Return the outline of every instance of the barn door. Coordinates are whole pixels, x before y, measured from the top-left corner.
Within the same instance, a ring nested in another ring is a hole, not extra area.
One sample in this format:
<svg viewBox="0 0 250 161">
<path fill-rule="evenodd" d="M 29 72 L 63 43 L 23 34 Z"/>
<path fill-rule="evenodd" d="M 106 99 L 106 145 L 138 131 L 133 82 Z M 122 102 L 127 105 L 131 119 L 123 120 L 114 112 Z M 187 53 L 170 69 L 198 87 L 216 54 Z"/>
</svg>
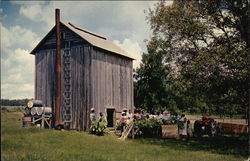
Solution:
<svg viewBox="0 0 250 161">
<path fill-rule="evenodd" d="M 105 110 L 107 111 L 107 127 L 114 127 L 115 125 L 115 109 L 109 109 Z"/>
<path fill-rule="evenodd" d="M 71 56 L 70 45 L 70 41 L 65 41 L 65 46 L 64 51 L 62 55 L 62 119 L 65 125 L 68 126 L 69 126 L 70 122 L 72 122 L 72 98 L 71 75 Z"/>
</svg>

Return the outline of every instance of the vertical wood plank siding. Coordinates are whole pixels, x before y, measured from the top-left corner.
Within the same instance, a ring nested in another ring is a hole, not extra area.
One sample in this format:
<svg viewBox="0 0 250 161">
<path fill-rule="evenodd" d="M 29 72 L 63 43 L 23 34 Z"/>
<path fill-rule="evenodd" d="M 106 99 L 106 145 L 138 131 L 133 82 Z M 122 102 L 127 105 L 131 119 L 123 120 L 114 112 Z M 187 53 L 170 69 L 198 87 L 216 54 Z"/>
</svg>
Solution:
<svg viewBox="0 0 250 161">
<path fill-rule="evenodd" d="M 100 112 L 104 113 L 106 116 L 106 107 L 113 107 L 117 109 L 121 109 L 125 107 L 129 109 L 133 109 L 133 88 L 132 65 L 132 60 L 92 46 L 84 40 L 63 26 L 62 25 L 61 31 L 65 33 L 66 39 L 63 41 L 70 41 L 71 45 L 70 50 L 70 57 L 71 69 L 70 73 L 71 79 L 71 93 L 72 121 L 70 124 L 70 129 L 85 130 L 89 128 L 90 122 L 89 120 L 90 108 L 94 107 L 98 116 Z M 35 98 L 43 101 L 46 106 L 51 106 L 54 113 L 55 111 L 56 78 L 56 65 L 55 38 L 54 33 L 53 33 L 40 48 L 35 55 Z M 62 76 L 62 89 L 64 89 L 65 82 Z M 62 57 L 64 53 L 64 42 L 62 42 Z M 62 60 L 62 68 L 64 70 L 64 65 Z M 63 108 L 62 111 L 61 116 L 63 116 Z M 64 74 L 64 71 L 62 70 L 62 75 Z M 60 95 L 64 96 L 64 92 Z"/>
<path fill-rule="evenodd" d="M 56 72 L 55 67 L 55 57 L 56 55 L 55 50 L 40 50 L 35 56 L 36 69 L 35 70 L 36 77 L 35 92 L 35 99 L 37 99 L 42 100 L 45 105 L 45 106 L 49 106 L 53 108 L 53 112 L 54 112 L 54 108 L 55 96 L 54 97 L 55 89 L 55 81 L 56 83 L 55 76 Z"/>
<path fill-rule="evenodd" d="M 91 94 L 92 102 L 93 102 L 90 106 L 96 108 L 96 113 L 98 116 L 100 112 L 106 113 L 106 107 L 113 107 L 121 109 L 125 107 L 129 109 L 133 109 L 133 91 L 132 86 L 133 82 L 132 71 L 132 61 L 133 60 L 116 55 L 109 52 L 94 48 L 92 54 L 91 52 L 92 57 L 91 64 L 91 77 L 92 79 L 90 88 L 92 92 Z"/>
</svg>

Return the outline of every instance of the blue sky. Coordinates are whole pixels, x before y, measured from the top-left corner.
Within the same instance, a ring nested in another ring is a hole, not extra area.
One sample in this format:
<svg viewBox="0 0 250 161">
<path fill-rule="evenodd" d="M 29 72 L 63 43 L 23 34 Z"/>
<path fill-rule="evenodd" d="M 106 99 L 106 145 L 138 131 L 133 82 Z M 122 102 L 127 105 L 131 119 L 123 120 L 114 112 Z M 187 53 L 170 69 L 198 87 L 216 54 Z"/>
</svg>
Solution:
<svg viewBox="0 0 250 161">
<path fill-rule="evenodd" d="M 149 25 L 146 20 L 147 13 L 144 12 L 153 7 L 156 1 L 139 1 L 135 2 L 129 1 L 117 1 L 119 2 L 111 1 L 110 2 L 96 1 L 91 2 L 85 1 L 75 1 L 71 2 L 63 1 L 48 1 L 44 2 L 40 1 L 31 2 L 19 1 L 1 1 L 0 13 L 1 41 L 1 98 L 17 99 L 24 98 L 34 98 L 34 56 L 29 54 L 29 53 L 54 25 L 54 16 L 55 8 L 60 8 L 61 12 L 61 20 L 64 22 L 69 22 L 105 36 L 109 39 L 112 40 L 126 51 L 136 56 L 137 61 L 134 61 L 134 67 L 138 67 L 141 59 L 141 54 L 146 51 L 145 39 L 149 39 L 151 34 Z"/>
</svg>

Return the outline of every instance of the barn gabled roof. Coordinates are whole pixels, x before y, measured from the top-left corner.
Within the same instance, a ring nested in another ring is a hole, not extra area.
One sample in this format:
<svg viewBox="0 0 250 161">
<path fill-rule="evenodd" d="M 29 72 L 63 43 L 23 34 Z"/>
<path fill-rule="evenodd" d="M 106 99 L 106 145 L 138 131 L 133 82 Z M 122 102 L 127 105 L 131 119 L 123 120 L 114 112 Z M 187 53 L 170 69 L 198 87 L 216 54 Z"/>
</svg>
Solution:
<svg viewBox="0 0 250 161">
<path fill-rule="evenodd" d="M 100 35 L 82 28 L 77 27 L 74 25 L 70 23 L 66 23 L 60 22 L 61 24 L 65 26 L 70 30 L 85 40 L 89 43 L 94 46 L 105 50 L 110 51 L 116 54 L 127 57 L 133 59 L 135 59 L 136 58 L 132 55 L 123 50 L 113 42 L 109 40 L 103 36 Z M 38 44 L 31 52 L 31 54 L 35 54 L 39 47 L 39 46 L 43 44 L 49 36 L 55 29 L 55 25 L 49 32 Z"/>
</svg>

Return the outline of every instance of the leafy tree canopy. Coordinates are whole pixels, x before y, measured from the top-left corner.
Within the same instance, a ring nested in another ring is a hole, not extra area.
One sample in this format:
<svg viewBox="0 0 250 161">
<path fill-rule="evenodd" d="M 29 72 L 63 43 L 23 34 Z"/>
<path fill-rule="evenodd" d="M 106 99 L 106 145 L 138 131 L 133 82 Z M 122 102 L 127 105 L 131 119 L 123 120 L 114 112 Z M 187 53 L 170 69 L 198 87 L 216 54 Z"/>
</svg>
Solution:
<svg viewBox="0 0 250 161">
<path fill-rule="evenodd" d="M 175 0 L 172 5 L 166 5 L 165 1 L 158 2 L 153 9 L 149 9 L 149 14 L 148 18 L 153 34 L 152 38 L 148 41 L 148 54 L 144 54 L 141 66 L 136 73 L 136 96 L 144 97 L 134 101 L 139 104 L 154 100 L 158 100 L 152 102 L 153 106 L 157 106 L 157 102 L 165 102 L 164 106 L 166 106 L 166 102 L 175 102 L 175 106 L 179 109 L 183 108 L 190 111 L 200 111 L 216 113 L 225 113 L 229 114 L 238 113 L 244 113 L 248 105 L 248 89 L 249 75 L 248 71 L 249 35 L 249 5 L 247 0 L 213 0 L 207 1 L 203 0 L 197 1 Z M 152 95 L 149 98 L 141 96 L 140 90 L 142 87 L 142 83 L 144 90 L 143 95 Z M 152 79 L 151 84 L 146 84 L 145 79 L 148 76 Z M 148 70 L 149 65 L 156 68 Z M 150 86 L 150 91 L 147 91 L 147 86 Z M 156 91 L 162 94 L 156 94 Z"/>
</svg>

